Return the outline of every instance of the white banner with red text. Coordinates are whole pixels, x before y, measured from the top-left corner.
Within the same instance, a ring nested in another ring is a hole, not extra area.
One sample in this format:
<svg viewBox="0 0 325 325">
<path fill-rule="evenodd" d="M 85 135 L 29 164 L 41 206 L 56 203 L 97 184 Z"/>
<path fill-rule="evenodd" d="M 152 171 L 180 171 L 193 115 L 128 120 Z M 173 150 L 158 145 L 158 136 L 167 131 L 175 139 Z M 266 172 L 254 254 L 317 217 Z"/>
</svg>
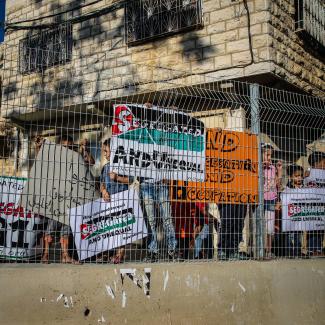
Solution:
<svg viewBox="0 0 325 325">
<path fill-rule="evenodd" d="M 300 189 L 287 189 L 281 194 L 282 210 L 282 232 L 293 231 L 302 231 L 325 230 L 325 188 L 302 188 Z"/>
<path fill-rule="evenodd" d="M 22 192 L 26 183 L 27 179 L 23 178 L 0 176 L 0 258 L 5 259 L 25 259 L 42 253 L 42 243 L 37 239 L 44 225 L 43 223 L 44 218 L 34 214 L 19 204 Z"/>
<path fill-rule="evenodd" d="M 79 259 L 84 260 L 100 253 L 108 251 L 112 249 L 126 245 L 147 236 L 147 229 L 144 220 L 139 198 L 136 192 L 131 189 L 127 191 L 117 193 L 111 196 L 110 202 L 106 202 L 102 199 L 97 200 L 75 208 L 70 209 L 70 224 L 74 237 L 75 243 L 78 253 Z"/>
</svg>

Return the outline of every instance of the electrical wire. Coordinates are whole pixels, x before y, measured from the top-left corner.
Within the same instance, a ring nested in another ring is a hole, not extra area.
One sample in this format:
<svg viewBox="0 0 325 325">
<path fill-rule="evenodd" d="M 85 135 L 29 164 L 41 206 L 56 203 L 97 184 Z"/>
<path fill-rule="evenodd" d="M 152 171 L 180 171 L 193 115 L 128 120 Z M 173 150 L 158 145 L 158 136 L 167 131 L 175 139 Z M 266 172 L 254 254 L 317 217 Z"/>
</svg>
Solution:
<svg viewBox="0 0 325 325">
<path fill-rule="evenodd" d="M 31 19 L 20 21 L 9 23 L 12 24 L 18 24 L 32 22 L 42 20 L 44 19 L 56 17 L 66 13 L 84 8 L 103 1 L 104 0 L 96 0 L 94 1 L 83 5 L 77 6 L 61 12 L 49 15 Z"/>
<path fill-rule="evenodd" d="M 76 17 L 70 19 L 63 22 L 55 22 L 46 24 L 32 25 L 21 25 L 14 23 L 10 24 L 6 24 L 5 31 L 12 30 L 23 30 L 44 29 L 52 28 L 54 27 L 68 23 L 75 24 L 73 23 L 78 23 L 109 13 L 119 9 L 125 5 L 126 1 L 122 1 L 118 3 L 116 3 L 108 7 L 98 10 Z"/>
<path fill-rule="evenodd" d="M 249 8 L 247 2 L 247 0 L 243 0 L 243 4 L 247 14 L 247 24 L 248 34 L 249 48 L 251 57 L 251 61 L 250 64 L 253 64 L 254 62 L 254 58 L 252 42 L 251 25 L 250 13 Z"/>
<path fill-rule="evenodd" d="M 30 26 L 22 26 L 16 25 L 20 23 L 36 21 L 36 20 L 48 18 L 63 14 L 67 12 L 76 10 L 99 2 L 103 0 L 97 0 L 83 6 L 76 7 L 72 9 L 56 14 L 46 16 L 35 19 L 27 20 L 17 23 L 7 24 L 5 31 L 9 30 L 7 29 L 18 30 L 44 29 L 45 29 L 61 25 L 65 23 L 79 23 L 90 19 L 96 17 L 109 13 L 121 8 L 128 1 L 122 1 L 114 4 L 108 7 L 73 18 L 64 22 L 60 22 L 47 24 L 43 24 Z M 247 27 L 249 47 L 250 54 L 251 58 L 250 62 L 246 64 L 233 66 L 216 70 L 217 71 L 222 71 L 237 68 L 244 68 L 251 65 L 255 63 L 252 43 L 251 24 L 250 13 L 248 5 L 247 0 L 243 0 L 243 4 L 247 15 Z M 264 61 L 269 63 L 269 60 Z"/>
</svg>

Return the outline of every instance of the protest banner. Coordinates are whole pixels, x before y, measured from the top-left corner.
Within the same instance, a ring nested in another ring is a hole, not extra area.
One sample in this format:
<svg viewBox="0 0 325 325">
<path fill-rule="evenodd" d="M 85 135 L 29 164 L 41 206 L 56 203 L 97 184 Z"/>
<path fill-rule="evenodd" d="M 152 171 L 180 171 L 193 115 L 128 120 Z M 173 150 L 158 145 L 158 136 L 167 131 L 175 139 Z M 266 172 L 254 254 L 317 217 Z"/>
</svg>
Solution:
<svg viewBox="0 0 325 325">
<path fill-rule="evenodd" d="M 325 230 L 325 188 L 313 188 L 291 189 L 287 188 L 281 195 L 282 209 L 282 232 L 295 231 L 300 231 Z"/>
<path fill-rule="evenodd" d="M 24 189 L 20 204 L 36 213 L 42 215 L 60 222 L 69 225 L 69 220 L 67 212 L 70 208 L 85 204 L 85 203 L 96 199 L 100 197 L 95 187 L 95 183 L 87 165 L 84 161 L 80 154 L 63 146 L 47 141 L 42 145 L 30 172 L 30 176 Z"/>
<path fill-rule="evenodd" d="M 203 181 L 205 173 L 205 133 L 204 124 L 199 120 L 179 111 L 168 109 L 155 107 L 147 108 L 142 105 L 131 105 L 115 105 L 112 130 L 111 149 L 111 164 L 118 174 L 150 178 L 158 181 L 162 179 L 192 181 Z"/>
<path fill-rule="evenodd" d="M 172 191 L 172 199 L 176 201 L 210 202 L 236 204 L 244 204 L 249 203 L 254 204 L 258 202 L 258 152 L 257 139 L 256 135 L 242 132 L 228 131 L 217 129 L 207 129 L 206 157 L 206 176 L 204 182 L 173 182 Z"/>
<path fill-rule="evenodd" d="M 117 193 L 111 196 L 111 202 L 106 202 L 101 199 L 78 207 L 70 209 L 70 225 L 73 233 L 76 246 L 80 260 L 86 259 L 98 254 L 133 242 L 147 236 L 147 229 L 143 218 L 143 214 L 139 203 L 139 199 L 137 193 L 131 189 L 127 191 Z"/>
<path fill-rule="evenodd" d="M 27 179 L 23 178 L 0 176 L 0 258 L 9 259 L 25 259 L 42 253 L 42 244 L 36 240 L 43 225 L 44 218 L 34 214 L 30 211 L 19 205 L 21 194 Z"/>
<path fill-rule="evenodd" d="M 316 187 L 325 188 L 325 170 L 321 169 L 311 169 L 310 172 L 309 176 L 304 179 L 304 182 L 307 187 Z"/>
</svg>

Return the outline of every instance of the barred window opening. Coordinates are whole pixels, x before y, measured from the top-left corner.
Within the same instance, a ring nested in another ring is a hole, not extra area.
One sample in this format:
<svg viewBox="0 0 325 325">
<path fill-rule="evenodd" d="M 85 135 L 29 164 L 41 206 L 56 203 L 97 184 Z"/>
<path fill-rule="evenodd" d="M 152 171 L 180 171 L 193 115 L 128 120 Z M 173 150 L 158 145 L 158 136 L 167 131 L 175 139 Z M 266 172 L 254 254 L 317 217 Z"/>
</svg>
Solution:
<svg viewBox="0 0 325 325">
<path fill-rule="evenodd" d="M 296 32 L 300 33 L 304 40 L 308 42 L 311 46 L 325 53 L 325 2 L 322 0 L 295 0 L 295 26 Z"/>
<path fill-rule="evenodd" d="M 201 27 L 202 25 L 202 5 L 201 0 L 136 0 L 132 1 L 129 1 L 126 6 L 126 19 L 127 41 L 128 44 L 135 44 L 147 41 L 157 37 L 161 37 Z"/>
<path fill-rule="evenodd" d="M 71 24 L 66 24 L 57 28 L 40 32 L 36 35 L 21 40 L 19 44 L 19 69 L 21 73 L 25 74 L 44 70 L 49 67 L 68 62 L 71 58 L 72 52 L 72 28 Z"/>
</svg>

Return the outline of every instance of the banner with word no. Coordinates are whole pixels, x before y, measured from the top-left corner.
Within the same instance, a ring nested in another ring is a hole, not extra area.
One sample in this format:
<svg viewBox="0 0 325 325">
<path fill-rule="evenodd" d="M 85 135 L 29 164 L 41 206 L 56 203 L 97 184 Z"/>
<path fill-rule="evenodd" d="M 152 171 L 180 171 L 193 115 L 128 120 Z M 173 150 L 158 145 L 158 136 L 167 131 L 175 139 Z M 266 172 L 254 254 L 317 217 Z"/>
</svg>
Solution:
<svg viewBox="0 0 325 325">
<path fill-rule="evenodd" d="M 174 181 L 172 187 L 172 200 L 177 201 L 212 202 L 230 204 L 244 204 L 248 203 L 255 204 L 258 202 L 258 148 L 256 135 L 244 132 L 229 131 L 218 129 L 207 129 L 205 173 L 205 182 L 190 182 Z"/>
</svg>

